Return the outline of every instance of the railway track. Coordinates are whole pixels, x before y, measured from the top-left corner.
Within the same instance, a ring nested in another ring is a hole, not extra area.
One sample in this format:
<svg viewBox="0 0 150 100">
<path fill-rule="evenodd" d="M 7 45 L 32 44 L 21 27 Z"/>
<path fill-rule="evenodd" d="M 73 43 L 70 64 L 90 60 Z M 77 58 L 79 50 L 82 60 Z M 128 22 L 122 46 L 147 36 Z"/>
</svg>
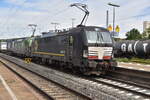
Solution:
<svg viewBox="0 0 150 100">
<path fill-rule="evenodd" d="M 103 84 L 114 87 L 118 92 L 119 93 L 123 94 L 123 93 L 128 96 L 132 96 L 134 98 L 139 100 L 143 100 L 144 98 L 148 98 L 145 100 L 150 100 L 150 72 L 141 71 L 137 70 L 128 69 L 117 67 L 115 71 L 107 72 L 110 73 L 104 76 L 98 77 L 94 77 L 91 79 L 92 78 L 88 79 L 98 83 Z M 110 88 L 111 90 L 111 87 Z"/>
<path fill-rule="evenodd" d="M 114 87 L 118 92 L 119 93 L 124 93 L 129 96 L 134 96 L 132 97 L 136 99 L 143 100 L 144 98 L 148 98 L 144 100 L 150 100 L 150 72 L 146 72 L 137 70 L 133 70 L 122 68 L 117 68 L 116 67 L 117 71 L 109 72 L 109 74 L 104 76 L 99 76 L 101 77 L 94 76 L 93 78 L 83 77 L 91 81 L 96 82 L 102 84 L 103 84 Z M 112 88 L 110 87 L 109 87 L 110 89 Z M 79 75 L 78 77 L 80 77 Z"/>
<path fill-rule="evenodd" d="M 150 89 L 144 88 L 139 86 L 133 85 L 135 84 L 131 84 L 121 81 L 123 82 L 116 80 L 112 79 L 108 78 L 110 79 L 104 78 L 93 78 L 92 80 L 101 84 L 105 84 L 113 87 L 117 89 L 116 90 L 120 89 L 122 91 L 118 91 L 118 93 L 123 93 L 128 96 L 131 96 L 136 99 L 143 100 L 145 98 L 147 98 L 148 99 L 148 100 L 150 100 L 150 99 L 149 99 L 148 98 L 149 98 L 150 98 L 150 93 Z"/>
<path fill-rule="evenodd" d="M 141 91 L 138 89 L 139 87 L 133 84 L 128 84 L 124 82 L 120 83 L 122 82 L 115 80 L 101 77 L 87 78 L 83 77 L 79 77 L 72 75 L 66 74 L 61 72 L 55 71 L 52 69 L 44 68 L 43 66 L 42 69 L 39 65 L 35 64 L 25 64 L 20 60 L 6 55 L 0 54 L 0 56 L 17 63 L 17 65 L 22 65 L 24 64 L 24 68 L 27 69 L 32 70 L 33 72 L 43 76 L 44 77 L 50 80 L 53 80 L 55 83 L 63 85 L 63 87 L 66 87 L 72 90 L 89 98 L 93 100 L 131 100 L 150 100 L 149 89 L 146 90 L 140 87 Z M 140 91 L 135 91 L 138 90 Z M 144 92 L 145 90 L 145 94 Z M 79 98 L 78 100 L 80 100 Z M 132 87 L 134 88 L 131 88 Z"/>
<path fill-rule="evenodd" d="M 117 67 L 116 70 L 117 71 L 113 71 L 109 72 L 109 73 L 108 75 L 103 77 L 104 78 L 112 79 L 113 80 L 122 82 L 133 85 L 143 88 L 145 88 L 150 89 L 150 72 L 147 72 L 139 70 L 129 69 Z"/>
<path fill-rule="evenodd" d="M 23 69 L 17 65 L 4 59 L 0 58 L 0 62 L 1 62 L 11 70 L 16 73 L 16 74 L 22 78 L 35 88 L 41 93 L 49 99 L 52 100 L 91 100 L 87 98 L 83 96 L 81 96 L 81 95 L 69 90 L 64 87 L 50 81 L 38 75 L 35 75 L 37 74 L 31 72 L 31 71 Z"/>
<path fill-rule="evenodd" d="M 122 89 L 126 91 L 129 91 L 134 93 L 140 96 L 134 96 L 136 97 L 134 98 L 140 98 L 141 95 L 142 96 L 149 98 L 150 100 L 150 72 L 147 72 L 139 70 L 129 69 L 118 67 L 117 67 L 115 71 L 112 71 L 108 73 L 110 74 L 100 77 L 102 78 L 94 78 L 93 80 L 97 82 L 106 84 L 111 85 L 114 87 Z M 132 96 L 134 94 L 129 94 L 131 93 L 127 94 Z"/>
<path fill-rule="evenodd" d="M 130 69 L 119 67 L 118 68 L 117 66 L 116 71 L 110 72 L 112 74 L 109 74 L 116 77 L 117 74 L 121 74 L 119 75 L 123 76 L 121 75 L 125 76 L 120 78 L 126 79 L 127 77 L 127 80 L 131 81 L 129 80 L 133 79 L 131 80 L 137 83 L 142 83 L 147 85 L 148 87 L 150 84 L 150 72 L 145 71 L 141 70 Z"/>
</svg>

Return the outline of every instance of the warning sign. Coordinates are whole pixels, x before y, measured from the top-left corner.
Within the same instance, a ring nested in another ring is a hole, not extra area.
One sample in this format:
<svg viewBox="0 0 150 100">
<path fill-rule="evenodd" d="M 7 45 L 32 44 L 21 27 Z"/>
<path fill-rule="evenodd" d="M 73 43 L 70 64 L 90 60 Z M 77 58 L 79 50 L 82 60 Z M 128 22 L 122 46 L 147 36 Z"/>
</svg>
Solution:
<svg viewBox="0 0 150 100">
<path fill-rule="evenodd" d="M 107 29 L 110 31 L 112 31 L 112 26 L 110 24 Z"/>
<path fill-rule="evenodd" d="M 119 33 L 120 31 L 120 27 L 117 25 L 115 29 L 115 31 Z"/>
</svg>

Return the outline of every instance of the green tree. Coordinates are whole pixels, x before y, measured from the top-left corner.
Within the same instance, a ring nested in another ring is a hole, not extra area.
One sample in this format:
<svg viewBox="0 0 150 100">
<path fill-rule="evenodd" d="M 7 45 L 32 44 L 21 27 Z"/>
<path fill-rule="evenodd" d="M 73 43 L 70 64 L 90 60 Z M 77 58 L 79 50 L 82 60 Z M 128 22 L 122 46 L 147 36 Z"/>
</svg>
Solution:
<svg viewBox="0 0 150 100">
<path fill-rule="evenodd" d="M 126 36 L 128 37 L 125 39 L 129 40 L 133 40 L 142 39 L 142 35 L 140 33 L 137 29 L 134 28 L 132 29 L 128 32 L 127 32 Z"/>
</svg>

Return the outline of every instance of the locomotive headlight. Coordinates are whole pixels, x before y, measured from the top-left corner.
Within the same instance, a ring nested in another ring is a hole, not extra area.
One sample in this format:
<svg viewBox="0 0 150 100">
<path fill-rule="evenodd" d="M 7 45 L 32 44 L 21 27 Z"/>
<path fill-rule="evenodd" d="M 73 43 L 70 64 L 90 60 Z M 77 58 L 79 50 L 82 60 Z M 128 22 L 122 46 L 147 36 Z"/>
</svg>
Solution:
<svg viewBox="0 0 150 100">
<path fill-rule="evenodd" d="M 83 57 L 87 58 L 88 56 L 88 50 L 83 50 Z"/>
</svg>

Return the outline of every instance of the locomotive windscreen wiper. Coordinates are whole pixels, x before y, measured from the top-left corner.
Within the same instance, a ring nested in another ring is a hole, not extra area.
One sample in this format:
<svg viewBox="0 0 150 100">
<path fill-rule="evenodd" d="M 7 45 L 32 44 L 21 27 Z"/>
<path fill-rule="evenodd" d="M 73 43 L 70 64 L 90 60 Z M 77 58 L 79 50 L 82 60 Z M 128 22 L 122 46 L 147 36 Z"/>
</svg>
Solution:
<svg viewBox="0 0 150 100">
<path fill-rule="evenodd" d="M 108 32 L 101 32 L 101 34 L 103 38 L 102 38 L 105 43 L 112 43 L 112 40 Z"/>
<path fill-rule="evenodd" d="M 104 39 L 101 33 L 99 31 L 99 34 L 103 42 L 104 42 Z"/>
<path fill-rule="evenodd" d="M 96 42 L 95 45 L 98 45 L 98 41 L 100 41 L 100 38 L 98 32 L 96 32 L 97 36 Z"/>
</svg>

